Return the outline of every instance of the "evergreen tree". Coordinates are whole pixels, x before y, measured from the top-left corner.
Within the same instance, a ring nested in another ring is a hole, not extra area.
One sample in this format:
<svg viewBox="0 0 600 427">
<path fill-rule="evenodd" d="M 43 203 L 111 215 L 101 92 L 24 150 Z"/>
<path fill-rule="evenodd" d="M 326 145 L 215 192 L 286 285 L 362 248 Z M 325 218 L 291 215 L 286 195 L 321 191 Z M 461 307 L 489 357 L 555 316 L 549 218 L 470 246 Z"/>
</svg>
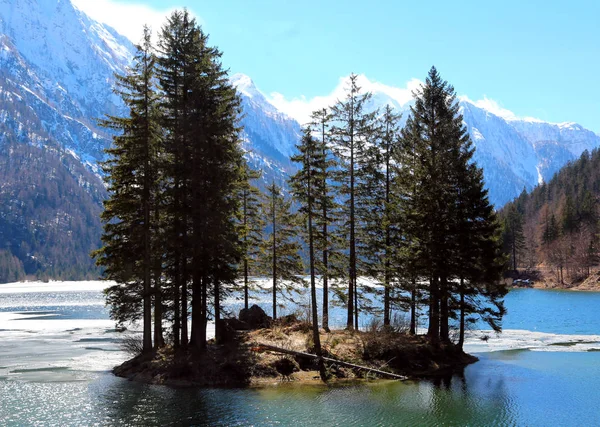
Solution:
<svg viewBox="0 0 600 427">
<path fill-rule="evenodd" d="M 517 272 L 518 258 L 525 245 L 523 230 L 523 221 L 522 216 L 519 212 L 516 207 L 511 205 L 504 220 L 503 241 L 504 250 L 510 256 L 512 269 Z"/>
<path fill-rule="evenodd" d="M 337 102 L 331 109 L 335 125 L 332 129 L 333 141 L 333 149 L 339 161 L 339 168 L 337 182 L 339 193 L 344 198 L 343 211 L 344 224 L 342 224 L 339 231 L 343 232 L 348 241 L 349 261 L 348 270 L 347 329 L 358 329 L 358 293 L 356 288 L 358 275 L 357 236 L 357 230 L 359 223 L 356 210 L 357 204 L 357 186 L 359 178 L 359 171 L 365 160 L 366 142 L 373 138 L 373 124 L 376 112 L 366 112 L 368 102 L 371 98 L 371 93 L 361 93 L 356 74 L 352 74 L 346 93 L 346 98 Z"/>
<path fill-rule="evenodd" d="M 239 199 L 236 194 L 242 179 L 243 161 L 239 138 L 238 119 L 240 112 L 240 100 L 220 62 L 221 51 L 208 45 L 208 37 L 185 10 L 173 12 L 161 33 L 160 81 L 164 92 L 165 116 L 164 124 L 168 133 L 169 177 L 168 200 L 171 223 L 170 237 L 173 242 L 169 255 L 176 298 L 181 300 L 181 344 L 187 343 L 188 284 L 191 280 L 192 302 L 192 319 L 191 344 L 198 349 L 205 349 L 209 296 L 213 297 L 213 311 L 217 328 L 217 342 L 220 338 L 220 300 L 232 286 L 236 275 L 236 267 L 241 257 L 238 230 Z"/>
<path fill-rule="evenodd" d="M 432 67 L 424 85 L 416 93 L 415 105 L 411 109 L 411 114 L 402 133 L 404 147 L 412 147 L 412 153 L 401 158 L 399 207 L 407 221 L 404 233 L 414 252 L 408 260 L 421 278 L 429 278 L 428 296 L 429 308 L 428 335 L 433 342 L 449 340 L 449 319 L 453 317 L 454 293 L 464 294 L 465 270 L 465 260 L 479 260 L 469 274 L 487 285 L 476 289 L 474 279 L 469 282 L 478 296 L 487 302 L 477 307 L 478 315 L 486 316 L 491 323 L 503 315 L 502 296 L 505 288 L 497 285 L 499 278 L 497 264 L 498 255 L 494 238 L 497 228 L 483 185 L 481 171 L 470 166 L 473 153 L 470 140 L 461 115 L 454 90 L 448 83 L 442 80 L 436 69 Z M 460 244 L 461 239 L 465 242 L 481 240 L 480 250 L 469 251 L 466 243 Z"/>
<path fill-rule="evenodd" d="M 260 252 L 265 224 L 265 220 L 263 217 L 264 196 L 256 186 L 252 185 L 252 181 L 260 178 L 261 173 L 253 170 L 244 163 L 243 179 L 240 185 L 239 193 L 241 207 L 240 212 L 240 238 L 242 245 L 242 256 L 243 260 L 241 265 L 244 283 L 244 308 L 248 309 L 250 278 L 251 273 L 257 274 L 258 263 L 260 259 Z"/>
<path fill-rule="evenodd" d="M 320 148 L 323 161 L 316 165 L 317 171 L 321 179 L 315 188 L 315 202 L 319 209 L 319 215 L 316 216 L 315 221 L 320 230 L 316 237 L 316 246 L 321 252 L 321 261 L 316 264 L 321 275 L 323 288 L 322 307 L 322 322 L 324 330 L 329 331 L 329 281 L 335 271 L 334 264 L 340 261 L 340 252 L 335 250 L 340 247 L 334 233 L 332 233 L 332 227 L 335 223 L 339 207 L 334 198 L 332 184 L 335 162 L 330 153 L 331 124 L 332 116 L 326 108 L 313 112 L 311 116 L 314 133 L 320 136 Z"/>
<path fill-rule="evenodd" d="M 312 136 L 310 128 L 306 128 L 298 148 L 299 154 L 292 157 L 292 161 L 300 163 L 300 169 L 290 180 L 291 187 L 294 197 L 300 204 L 299 212 L 306 228 L 304 233 L 308 242 L 311 301 L 312 328 L 315 351 L 319 359 L 319 368 L 322 380 L 326 379 L 321 347 L 318 321 L 316 291 L 315 246 L 316 235 L 320 232 L 316 219 L 321 213 L 317 204 L 317 194 L 323 181 L 320 172 L 326 169 L 325 163 L 327 161 L 321 146 Z"/>
<path fill-rule="evenodd" d="M 376 143 L 367 149 L 366 162 L 362 169 L 362 175 L 364 179 L 360 184 L 360 213 L 363 234 L 362 245 L 364 249 L 362 257 L 366 264 L 365 270 L 367 274 L 383 285 L 384 291 L 384 326 L 390 326 L 391 308 L 391 293 L 396 267 L 393 263 L 397 258 L 395 251 L 399 236 L 398 223 L 394 223 L 394 196 L 392 192 L 392 185 L 396 168 L 393 163 L 395 151 L 399 150 L 399 135 L 400 131 L 398 123 L 401 115 L 395 114 L 391 106 L 386 105 L 382 115 L 378 118 Z"/>
<path fill-rule="evenodd" d="M 267 201 L 264 210 L 265 216 L 269 222 L 270 234 L 263 244 L 264 248 L 263 269 L 270 272 L 272 279 L 272 301 L 273 319 L 277 319 L 278 293 L 282 293 L 286 299 L 292 299 L 291 294 L 297 290 L 297 285 L 302 284 L 303 263 L 300 254 L 301 247 L 297 239 L 299 221 L 298 216 L 291 211 L 291 201 L 286 199 L 282 193 L 282 189 L 273 182 L 267 189 Z"/>
<path fill-rule="evenodd" d="M 110 117 L 102 122 L 104 126 L 122 133 L 113 139 L 113 148 L 106 150 L 110 157 L 103 166 L 111 196 L 105 203 L 102 218 L 105 223 L 102 239 L 104 246 L 94 254 L 99 265 L 105 267 L 104 273 L 107 278 L 118 283 L 107 290 L 107 300 L 111 307 L 111 314 L 119 321 L 134 320 L 140 316 L 138 310 L 142 308 L 143 326 L 143 349 L 146 353 L 152 349 L 152 298 L 151 275 L 153 264 L 152 254 L 153 239 L 151 214 L 156 198 L 157 186 L 156 159 L 157 147 L 160 143 L 162 134 L 159 124 L 158 100 L 155 85 L 155 56 L 152 49 L 150 31 L 145 27 L 142 44 L 138 46 L 132 67 L 126 76 L 117 76 L 118 87 L 116 91 L 129 109 L 129 117 Z M 140 308 L 139 300 L 144 301 Z"/>
</svg>

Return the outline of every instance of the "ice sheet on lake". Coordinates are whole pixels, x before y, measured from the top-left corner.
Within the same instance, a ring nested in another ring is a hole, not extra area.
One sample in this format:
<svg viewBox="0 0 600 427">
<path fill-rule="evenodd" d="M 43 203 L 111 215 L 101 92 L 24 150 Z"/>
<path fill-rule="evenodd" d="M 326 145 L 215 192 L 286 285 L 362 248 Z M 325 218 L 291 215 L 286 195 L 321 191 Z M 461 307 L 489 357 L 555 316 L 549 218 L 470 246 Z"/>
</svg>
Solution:
<svg viewBox="0 0 600 427">
<path fill-rule="evenodd" d="M 27 293 L 49 292 L 53 293 L 62 292 L 101 291 L 111 286 L 116 282 L 108 281 L 51 281 L 49 282 L 34 281 L 30 282 L 17 282 L 4 284 L 0 284 L 0 294 Z"/>
<path fill-rule="evenodd" d="M 504 330 L 501 334 L 497 335 L 492 331 L 474 331 L 470 333 L 465 342 L 464 348 L 466 352 L 471 353 L 516 350 L 522 350 L 526 349 L 532 351 L 575 352 L 600 351 L 600 335 L 571 335 L 537 332 L 525 330 Z"/>
</svg>

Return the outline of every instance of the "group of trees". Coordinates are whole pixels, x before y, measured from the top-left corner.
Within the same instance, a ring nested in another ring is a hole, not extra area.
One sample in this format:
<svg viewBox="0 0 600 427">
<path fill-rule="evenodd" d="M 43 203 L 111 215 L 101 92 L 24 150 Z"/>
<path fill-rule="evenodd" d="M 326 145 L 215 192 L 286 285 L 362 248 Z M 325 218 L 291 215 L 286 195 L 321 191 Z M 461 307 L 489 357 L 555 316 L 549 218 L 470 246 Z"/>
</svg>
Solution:
<svg viewBox="0 0 600 427">
<path fill-rule="evenodd" d="M 503 240 L 504 250 L 510 258 L 510 270 L 524 269 L 529 270 L 541 269 L 554 271 L 554 280 L 561 283 L 580 281 L 590 275 L 594 267 L 600 263 L 600 250 L 598 236 L 600 229 L 597 205 L 600 161 L 600 153 L 596 149 L 591 153 L 585 151 L 577 161 L 570 163 L 562 169 L 547 183 L 543 183 L 530 193 L 523 191 L 521 195 L 503 208 L 500 212 L 503 225 Z"/>
<path fill-rule="evenodd" d="M 411 312 L 410 333 L 417 333 L 417 306 L 428 307 L 428 334 L 433 342 L 450 341 L 450 324 L 459 325 L 461 346 L 467 322 L 481 317 L 497 330 L 504 311 L 501 298 L 507 290 L 498 281 L 503 264 L 497 223 L 483 186 L 482 171 L 472 163 L 473 149 L 460 115 L 453 90 L 432 67 L 425 84 L 415 94 L 415 102 L 405 127 L 400 129 L 400 117 L 388 106 L 382 111 L 369 109 L 371 95 L 360 90 L 356 74 L 351 76 L 345 97 L 330 107 L 315 112 L 306 127 L 292 159 L 299 167 L 288 183 L 269 183 L 264 195 L 255 184 L 261 173 L 250 170 L 241 153 L 237 122 L 241 104 L 220 63 L 220 51 L 207 45 L 207 37 L 186 11 L 173 13 L 160 33 L 156 53 L 147 29 L 129 74 L 118 78 L 118 92 L 129 108 L 128 117 L 109 117 L 103 124 L 118 132 L 104 167 L 111 195 L 105 204 L 103 247 L 95 254 L 107 277 L 118 282 L 106 291 L 113 318 L 121 322 L 143 318 L 145 352 L 164 343 L 162 324 L 168 320 L 174 347 L 190 346 L 202 350 L 206 345 L 207 319 L 214 318 L 219 341 L 223 297 L 237 291 L 247 309 L 253 276 L 271 277 L 273 319 L 283 296 L 292 296 L 303 284 L 310 287 L 310 311 L 315 349 L 320 354 L 319 323 L 328 330 L 330 295 L 347 308 L 346 328 L 358 330 L 360 313 L 376 311 L 375 299 L 382 298 L 384 325 L 389 328 L 394 308 Z M 321 307 L 317 305 L 317 281 L 322 285 Z M 358 278 L 369 278 L 369 286 Z M 192 327 L 187 330 L 189 313 Z"/>
<path fill-rule="evenodd" d="M 219 302 L 236 277 L 238 264 L 242 255 L 238 234 L 252 235 L 239 224 L 240 192 L 246 191 L 246 171 L 238 136 L 237 119 L 240 112 L 240 101 L 220 62 L 221 52 L 209 45 L 207 36 L 186 11 L 175 11 L 160 31 L 157 51 L 152 44 L 150 31 L 146 29 L 129 74 L 118 77 L 118 92 L 129 109 L 129 117 L 110 117 L 102 124 L 120 133 L 109 152 L 110 158 L 104 165 L 111 196 L 105 203 L 103 246 L 95 255 L 107 278 L 118 282 L 106 291 L 112 317 L 121 322 L 143 317 L 143 351 L 163 345 L 163 320 L 170 320 L 172 338 L 176 347 L 189 345 L 200 350 L 206 347 L 206 324 L 210 313 L 218 321 L 221 311 Z M 191 331 L 188 331 L 188 313 L 191 313 Z"/>
</svg>

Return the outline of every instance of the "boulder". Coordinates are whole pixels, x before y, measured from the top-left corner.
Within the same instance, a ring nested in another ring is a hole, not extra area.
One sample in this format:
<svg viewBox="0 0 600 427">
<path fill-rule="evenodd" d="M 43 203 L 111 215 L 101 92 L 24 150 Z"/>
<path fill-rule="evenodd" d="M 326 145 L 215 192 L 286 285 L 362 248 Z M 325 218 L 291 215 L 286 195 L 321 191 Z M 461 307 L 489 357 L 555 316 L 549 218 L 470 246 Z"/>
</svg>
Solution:
<svg viewBox="0 0 600 427">
<path fill-rule="evenodd" d="M 264 310 L 257 305 L 253 305 L 248 309 L 242 309 L 239 314 L 239 320 L 247 324 L 250 329 L 256 329 L 267 328 L 271 326 L 272 318 L 266 314 Z"/>
</svg>

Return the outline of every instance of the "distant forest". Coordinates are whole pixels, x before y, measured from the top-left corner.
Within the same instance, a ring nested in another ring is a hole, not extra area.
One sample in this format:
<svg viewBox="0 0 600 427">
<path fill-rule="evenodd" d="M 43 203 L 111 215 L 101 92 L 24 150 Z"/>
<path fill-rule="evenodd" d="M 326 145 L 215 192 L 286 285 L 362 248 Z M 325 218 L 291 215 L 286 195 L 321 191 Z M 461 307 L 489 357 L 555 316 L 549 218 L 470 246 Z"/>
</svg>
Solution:
<svg viewBox="0 0 600 427">
<path fill-rule="evenodd" d="M 22 143 L 6 133 L 0 151 L 0 283 L 16 281 L 26 278 L 69 280 L 91 279 L 99 277 L 100 270 L 89 256 L 89 252 L 99 247 L 101 228 L 100 218 L 101 204 L 107 193 L 100 179 L 85 169 L 83 165 L 69 153 L 59 148 L 47 140 L 43 146 Z"/>
<path fill-rule="evenodd" d="M 600 196 L 600 151 L 596 149 L 591 153 L 585 151 L 578 160 L 570 163 L 562 169 L 547 183 L 543 183 L 529 193 L 525 191 L 512 202 L 506 205 L 500 212 L 504 230 L 503 235 L 504 250 L 510 259 L 510 270 L 542 271 L 547 280 L 563 284 L 571 284 L 581 282 L 591 274 L 600 263 L 598 200 Z"/>
</svg>

